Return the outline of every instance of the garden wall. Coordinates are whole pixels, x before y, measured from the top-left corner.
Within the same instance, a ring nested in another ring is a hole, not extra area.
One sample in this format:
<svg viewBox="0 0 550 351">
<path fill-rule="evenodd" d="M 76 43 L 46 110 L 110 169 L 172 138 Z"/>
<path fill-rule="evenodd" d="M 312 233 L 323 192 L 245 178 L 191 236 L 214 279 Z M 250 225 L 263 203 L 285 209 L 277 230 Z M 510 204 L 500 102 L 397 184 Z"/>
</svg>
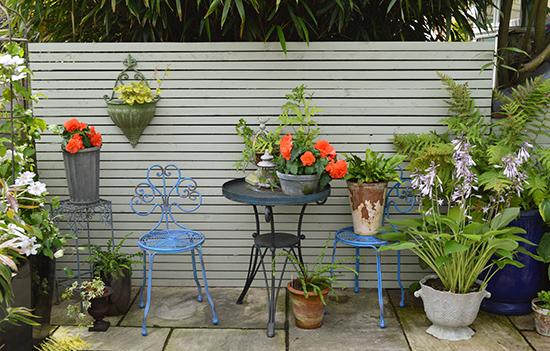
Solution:
<svg viewBox="0 0 550 351">
<path fill-rule="evenodd" d="M 326 139 L 341 153 L 363 153 L 366 147 L 389 153 L 393 152 L 391 140 L 393 133 L 417 133 L 441 129 L 437 122 L 447 114 L 446 95 L 435 71 L 446 73 L 460 83 L 467 81 L 483 114 L 489 114 L 492 82 L 490 69 L 480 72 L 481 67 L 492 60 L 493 43 L 354 42 L 340 43 L 289 43 L 287 56 L 277 43 L 43 43 L 30 45 L 30 66 L 35 74 L 32 84 L 33 92 L 46 95 L 35 106 L 35 115 L 52 124 L 75 118 L 94 126 L 103 136 L 104 143 L 101 154 L 101 197 L 112 202 L 116 238 L 133 231 L 124 251 L 137 251 L 136 239 L 152 226 L 152 218 L 138 218 L 128 206 L 135 185 L 144 179 L 147 168 L 154 163 L 174 163 L 182 168 L 185 175 L 196 179 L 203 195 L 203 205 L 197 212 L 179 217 L 181 221 L 206 235 L 204 249 L 209 285 L 241 287 L 245 280 L 254 228 L 252 207 L 229 201 L 222 196 L 221 186 L 226 181 L 243 175 L 236 172 L 233 165 L 242 150 L 242 143 L 235 131 L 236 122 L 243 117 L 256 128 L 258 116 L 269 117 L 268 128 L 274 129 L 286 94 L 303 83 L 314 93 L 314 104 L 325 111 L 317 119 Z M 134 149 L 108 116 L 103 96 L 109 94 L 128 54 L 138 61 L 137 68 L 150 79 L 156 66 L 162 71 L 169 63 L 171 72 L 162 86 L 164 91 L 155 116 Z M 349 206 L 344 181 L 332 181 L 332 193 L 325 205 L 308 207 L 303 229 L 307 238 L 303 243 L 306 262 L 310 262 L 323 245 L 328 235 L 350 224 Z M 37 146 L 40 180 L 47 183 L 50 194 L 64 199 L 68 197 L 59 137 L 47 132 Z M 155 258 L 154 285 L 193 285 L 188 255 L 160 255 Z M 366 248 L 361 254 L 367 258 L 361 265 L 360 287 L 376 287 L 376 270 L 373 254 Z M 275 207 L 275 218 L 281 230 L 295 230 L 300 207 Z M 414 256 L 405 253 L 401 264 L 405 286 L 423 275 Z M 385 287 L 396 287 L 396 253 L 384 253 L 382 258 Z M 93 241 L 104 245 L 111 232 L 94 219 L 91 224 Z M 353 254 L 353 249 L 339 249 L 340 256 Z M 347 274 L 344 284 L 352 286 L 351 276 Z M 134 274 L 137 283 L 142 274 L 139 268 Z M 262 286 L 259 278 L 254 285 Z"/>
</svg>

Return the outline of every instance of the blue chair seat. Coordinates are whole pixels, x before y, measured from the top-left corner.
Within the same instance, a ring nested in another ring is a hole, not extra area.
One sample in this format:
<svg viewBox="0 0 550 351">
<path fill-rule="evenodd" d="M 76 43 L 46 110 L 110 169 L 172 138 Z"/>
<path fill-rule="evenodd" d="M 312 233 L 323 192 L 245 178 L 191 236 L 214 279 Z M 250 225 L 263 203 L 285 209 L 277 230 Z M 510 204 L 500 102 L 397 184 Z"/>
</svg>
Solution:
<svg viewBox="0 0 550 351">
<path fill-rule="evenodd" d="M 181 229 L 172 229 L 168 230 L 159 230 L 148 233 L 141 237 L 138 242 L 139 247 L 144 250 L 151 250 L 168 253 L 184 252 L 195 248 L 203 243 L 205 239 L 204 235 L 197 231 Z"/>
</svg>

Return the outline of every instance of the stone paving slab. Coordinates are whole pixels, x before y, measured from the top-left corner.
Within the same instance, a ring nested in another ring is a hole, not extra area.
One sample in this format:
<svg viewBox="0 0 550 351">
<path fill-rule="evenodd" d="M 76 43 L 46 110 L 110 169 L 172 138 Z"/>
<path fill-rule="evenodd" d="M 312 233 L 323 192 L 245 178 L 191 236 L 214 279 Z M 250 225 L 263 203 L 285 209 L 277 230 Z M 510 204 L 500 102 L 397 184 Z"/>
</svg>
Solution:
<svg viewBox="0 0 550 351">
<path fill-rule="evenodd" d="M 426 333 L 426 329 L 431 325 L 424 312 L 422 300 L 407 292 L 406 294 L 405 307 L 396 309 L 406 337 L 413 351 L 461 351 L 465 350 L 486 351 L 529 351 L 533 350 L 512 323 L 508 317 L 480 311 L 474 323 L 470 326 L 475 332 L 471 339 L 458 342 L 454 341 L 440 340 Z M 395 306 L 398 299 L 396 295 L 397 291 L 390 291 L 390 296 Z"/>
<path fill-rule="evenodd" d="M 197 351 L 212 350 L 235 351 L 260 350 L 265 351 L 284 351 L 286 347 L 285 344 L 285 337 L 283 332 L 278 333 L 272 338 L 268 338 L 264 329 L 259 330 L 241 329 L 178 329 L 173 330 L 165 350 L 166 351 Z"/>
<path fill-rule="evenodd" d="M 337 290 L 338 302 L 332 292 L 329 296 L 323 324 L 320 329 L 310 330 L 299 329 L 295 326 L 295 322 L 291 306 L 289 310 L 289 350 L 354 350 L 377 351 L 381 350 L 398 351 L 410 350 L 406 340 L 388 298 L 387 294 L 384 294 L 384 311 L 386 325 L 385 329 L 380 327 L 380 311 L 377 289 L 361 289 L 358 294 L 351 289 Z"/>
<path fill-rule="evenodd" d="M 170 333 L 170 328 L 152 328 L 148 329 L 149 334 L 145 337 L 142 336 L 139 328 L 111 327 L 105 332 L 88 332 L 87 330 L 72 326 L 61 326 L 51 335 L 54 337 L 75 336 L 80 334 L 83 340 L 91 345 L 89 350 L 112 351 L 163 351 L 164 345 Z"/>
<path fill-rule="evenodd" d="M 212 310 L 203 290 L 203 302 L 197 302 L 197 289 L 189 287 L 152 287 L 151 304 L 147 321 L 147 326 L 153 326 L 187 328 L 249 328 L 256 329 L 267 328 L 268 312 L 266 290 L 260 288 L 250 289 L 241 305 L 237 305 L 236 302 L 241 292 L 241 288 L 210 288 L 209 290 L 214 303 L 219 322 L 217 326 L 212 324 Z M 139 307 L 139 297 L 122 321 L 120 326 L 142 326 L 143 309 Z M 285 312 L 285 299 L 284 290 L 280 290 L 282 295 L 278 298 L 275 329 L 280 329 L 284 328 Z"/>
</svg>

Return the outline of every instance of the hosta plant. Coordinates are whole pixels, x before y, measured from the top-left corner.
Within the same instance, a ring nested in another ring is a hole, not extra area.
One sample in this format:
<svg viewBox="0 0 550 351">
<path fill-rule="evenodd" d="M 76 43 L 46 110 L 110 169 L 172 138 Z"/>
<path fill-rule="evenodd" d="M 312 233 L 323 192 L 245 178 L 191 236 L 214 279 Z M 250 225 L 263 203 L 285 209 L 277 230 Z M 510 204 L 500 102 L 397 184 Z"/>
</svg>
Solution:
<svg viewBox="0 0 550 351">
<path fill-rule="evenodd" d="M 422 264 L 431 268 L 437 275 L 447 291 L 463 294 L 471 292 L 477 279 L 483 280 L 480 289 L 484 288 L 493 275 L 507 264 L 511 264 L 520 267 L 524 266 L 513 258 L 517 252 L 528 253 L 518 242 L 524 242 L 533 245 L 520 235 L 525 233 L 524 229 L 507 225 L 516 218 L 521 210 L 517 207 L 509 207 L 511 197 L 518 195 L 525 183 L 524 173 L 518 170 L 529 157 L 524 148 L 516 152 L 506 156 L 503 161 L 492 166 L 509 179 L 508 186 L 492 194 L 490 202 L 480 211 L 475 210 L 473 204 L 478 200 L 479 182 L 474 169 L 475 164 L 471 155 L 473 147 L 465 137 L 452 140 L 454 165 L 450 180 L 451 194 L 447 196 L 442 181 L 437 174 L 438 165 L 434 162 L 425 170 L 418 169 L 411 175 L 413 188 L 422 199 L 420 208 L 421 218 L 401 219 L 389 219 L 390 226 L 379 228 L 380 232 L 388 232 L 379 236 L 383 239 L 397 242 L 380 248 L 381 251 L 391 249 L 397 250 L 408 249 L 418 256 Z"/>
</svg>

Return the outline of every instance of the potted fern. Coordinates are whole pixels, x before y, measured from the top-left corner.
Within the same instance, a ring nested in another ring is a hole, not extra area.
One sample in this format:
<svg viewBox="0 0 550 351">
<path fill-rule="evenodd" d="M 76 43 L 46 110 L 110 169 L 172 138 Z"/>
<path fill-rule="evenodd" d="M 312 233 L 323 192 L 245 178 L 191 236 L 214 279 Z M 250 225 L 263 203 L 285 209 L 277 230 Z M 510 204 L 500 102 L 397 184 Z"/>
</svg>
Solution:
<svg viewBox="0 0 550 351">
<path fill-rule="evenodd" d="M 303 329 L 314 329 L 318 328 L 322 325 L 327 296 L 330 291 L 334 292 L 337 298 L 338 298 L 333 288 L 334 284 L 345 287 L 335 279 L 342 274 L 333 274 L 334 269 L 345 269 L 357 274 L 353 268 L 341 264 L 349 259 L 356 259 L 356 256 L 351 256 L 329 264 L 323 264 L 327 248 L 331 240 L 330 234 L 325 244 L 314 265 L 310 267 L 309 265 L 303 263 L 293 255 L 284 250 L 275 257 L 285 256 L 292 264 L 298 276 L 299 277 L 287 283 L 287 289 L 291 298 L 295 319 L 296 326 Z M 273 273 L 275 276 L 275 259 L 272 264 Z"/>
<path fill-rule="evenodd" d="M 108 316 L 115 316 L 120 315 L 126 312 L 129 306 L 131 297 L 131 288 L 132 264 L 142 264 L 142 261 L 133 260 L 134 257 L 141 255 L 139 252 L 135 253 L 126 253 L 120 251 L 124 242 L 133 233 L 127 233 L 115 248 L 111 249 L 113 246 L 113 238 L 110 238 L 105 249 L 98 245 L 94 244 L 87 245 L 90 251 L 90 256 L 84 260 L 93 264 L 94 274 L 100 277 L 105 284 L 113 290 L 108 299 L 109 307 L 107 313 Z"/>
<path fill-rule="evenodd" d="M 344 178 L 347 184 L 351 209 L 354 231 L 356 234 L 365 235 L 372 235 L 377 234 L 376 229 L 382 225 L 384 211 L 386 191 L 387 185 L 389 181 L 400 181 L 400 173 L 397 169 L 400 163 L 404 160 L 405 156 L 397 154 L 390 157 L 386 157 L 379 152 L 375 152 L 367 148 L 365 152 L 365 158 L 363 159 L 353 154 L 345 155 L 348 166 L 347 173 Z"/>
</svg>

